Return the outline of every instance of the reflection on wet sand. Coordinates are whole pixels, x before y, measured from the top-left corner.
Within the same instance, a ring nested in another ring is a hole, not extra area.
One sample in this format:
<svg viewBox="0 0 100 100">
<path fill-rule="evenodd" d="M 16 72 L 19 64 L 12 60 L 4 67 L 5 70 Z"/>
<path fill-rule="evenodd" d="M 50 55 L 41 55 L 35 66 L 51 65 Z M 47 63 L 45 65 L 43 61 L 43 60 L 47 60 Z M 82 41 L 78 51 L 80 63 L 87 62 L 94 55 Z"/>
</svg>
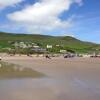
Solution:
<svg viewBox="0 0 100 100">
<path fill-rule="evenodd" d="M 46 61 L 42 59 L 36 59 L 30 58 L 32 59 L 23 60 L 16 59 L 12 60 L 8 59 L 5 59 L 5 61 L 23 66 L 32 68 L 37 71 L 41 72 L 47 75 L 48 76 L 44 78 L 30 79 L 22 79 L 4 80 L 0 80 L 0 100 L 100 100 L 100 78 L 97 76 L 100 76 L 100 64 L 99 59 L 76 59 L 76 58 L 72 60 L 73 59 L 69 59 L 65 60 L 60 58 L 61 59 L 55 59 Z"/>
</svg>

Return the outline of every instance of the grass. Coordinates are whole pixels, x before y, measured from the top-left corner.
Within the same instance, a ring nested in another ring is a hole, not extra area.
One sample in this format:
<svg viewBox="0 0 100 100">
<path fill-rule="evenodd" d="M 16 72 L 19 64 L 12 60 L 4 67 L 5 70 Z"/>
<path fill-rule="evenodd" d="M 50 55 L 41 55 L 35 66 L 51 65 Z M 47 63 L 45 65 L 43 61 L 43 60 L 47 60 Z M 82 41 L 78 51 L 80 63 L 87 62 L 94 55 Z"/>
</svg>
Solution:
<svg viewBox="0 0 100 100">
<path fill-rule="evenodd" d="M 12 64 L 10 64 L 3 62 L 0 61 L 0 79 L 7 79 L 11 78 L 9 79 L 20 78 L 39 78 L 44 76 L 45 75 L 41 73 L 33 70 L 34 69 L 28 68 L 23 68 L 19 66 Z"/>
<path fill-rule="evenodd" d="M 33 34 L 35 35 L 29 34 L 15 34 L 0 32 L 0 52 L 1 52 L 5 51 L 1 49 L 3 48 L 10 47 L 12 48 L 12 45 L 8 42 L 11 41 L 15 42 L 18 41 L 24 41 L 29 42 L 27 41 L 37 43 L 41 43 L 43 48 L 45 48 L 47 44 L 49 44 L 53 45 L 53 46 L 57 44 L 62 45 L 64 45 L 62 46 L 66 49 L 68 48 L 77 52 L 87 52 L 92 50 L 93 49 L 100 49 L 100 45 L 88 42 L 81 41 L 73 37 L 67 36 L 58 36 L 60 37 L 55 36 L 41 35 L 36 34 L 38 35 Z"/>
</svg>

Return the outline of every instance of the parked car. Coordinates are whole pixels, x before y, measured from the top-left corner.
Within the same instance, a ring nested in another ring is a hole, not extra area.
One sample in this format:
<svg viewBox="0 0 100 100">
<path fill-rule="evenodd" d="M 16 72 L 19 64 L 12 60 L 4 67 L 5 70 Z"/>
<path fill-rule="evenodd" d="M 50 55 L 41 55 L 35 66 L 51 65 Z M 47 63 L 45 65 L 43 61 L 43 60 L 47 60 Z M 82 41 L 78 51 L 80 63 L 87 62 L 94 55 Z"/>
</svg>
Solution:
<svg viewBox="0 0 100 100">
<path fill-rule="evenodd" d="M 94 58 L 100 58 L 100 55 L 97 55 L 93 56 L 93 55 L 89 57 Z"/>
<path fill-rule="evenodd" d="M 63 58 L 71 58 L 76 56 L 73 54 L 67 54 L 63 56 L 65 57 Z"/>
</svg>

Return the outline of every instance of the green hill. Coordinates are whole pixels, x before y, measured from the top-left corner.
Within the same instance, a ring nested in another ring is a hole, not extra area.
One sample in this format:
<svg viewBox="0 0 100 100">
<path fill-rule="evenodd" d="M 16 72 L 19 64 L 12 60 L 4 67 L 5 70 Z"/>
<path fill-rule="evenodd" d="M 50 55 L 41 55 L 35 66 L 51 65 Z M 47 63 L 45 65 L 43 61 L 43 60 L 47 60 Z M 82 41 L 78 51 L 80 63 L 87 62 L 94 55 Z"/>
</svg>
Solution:
<svg viewBox="0 0 100 100">
<path fill-rule="evenodd" d="M 51 36 L 45 35 L 29 34 L 16 34 L 8 33 L 0 32 L 0 48 L 11 47 L 12 47 L 10 42 L 22 41 L 25 42 L 33 42 L 38 44 L 42 44 L 40 45 L 45 48 L 47 44 L 54 45 L 52 46 L 56 45 L 60 45 L 63 46 L 64 49 L 69 49 L 79 52 L 84 52 L 91 51 L 96 49 L 100 49 L 100 45 L 88 42 L 85 42 L 77 39 L 73 37 L 67 36 Z"/>
</svg>

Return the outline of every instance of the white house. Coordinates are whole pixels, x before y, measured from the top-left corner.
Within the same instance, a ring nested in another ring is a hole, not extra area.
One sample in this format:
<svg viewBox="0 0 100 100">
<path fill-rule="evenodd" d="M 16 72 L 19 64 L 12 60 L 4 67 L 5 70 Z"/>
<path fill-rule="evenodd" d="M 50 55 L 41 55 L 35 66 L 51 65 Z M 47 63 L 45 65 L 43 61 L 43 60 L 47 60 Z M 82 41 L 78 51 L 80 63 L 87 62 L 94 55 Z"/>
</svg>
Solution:
<svg viewBox="0 0 100 100">
<path fill-rule="evenodd" d="M 48 50 L 50 48 L 52 48 L 52 45 L 47 45 Z"/>
<path fill-rule="evenodd" d="M 39 46 L 35 45 L 34 44 L 33 48 L 39 48 Z"/>
<path fill-rule="evenodd" d="M 60 45 L 56 45 L 56 47 L 60 47 Z"/>
<path fill-rule="evenodd" d="M 64 50 L 60 50 L 60 53 L 66 53 L 68 51 Z"/>
<path fill-rule="evenodd" d="M 24 42 L 20 42 L 19 45 L 20 48 L 27 48 L 27 46 Z"/>
</svg>

